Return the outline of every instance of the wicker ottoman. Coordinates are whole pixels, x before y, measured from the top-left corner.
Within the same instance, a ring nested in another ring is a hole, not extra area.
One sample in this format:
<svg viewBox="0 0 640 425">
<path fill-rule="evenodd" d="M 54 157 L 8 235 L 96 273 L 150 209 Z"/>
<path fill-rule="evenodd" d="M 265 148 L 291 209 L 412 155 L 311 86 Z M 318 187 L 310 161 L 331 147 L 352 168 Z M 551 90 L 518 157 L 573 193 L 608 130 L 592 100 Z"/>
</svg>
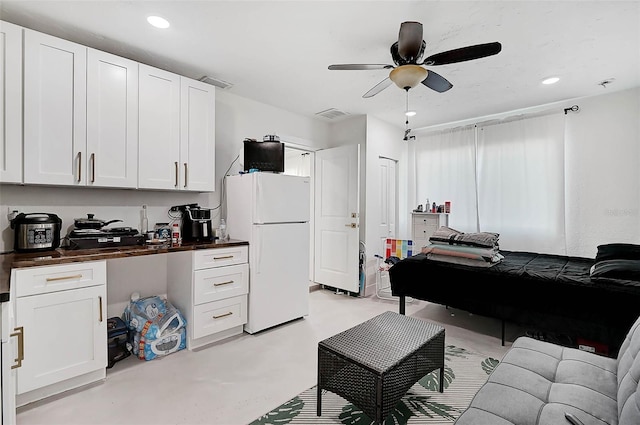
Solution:
<svg viewBox="0 0 640 425">
<path fill-rule="evenodd" d="M 434 370 L 439 368 L 439 391 L 443 392 L 445 330 L 441 326 L 418 319 L 388 311 L 320 342 L 318 348 L 317 416 L 321 416 L 321 395 L 323 389 L 336 393 L 354 404 L 378 424 L 382 424 L 389 413 L 412 386 L 424 376 Z"/>
</svg>

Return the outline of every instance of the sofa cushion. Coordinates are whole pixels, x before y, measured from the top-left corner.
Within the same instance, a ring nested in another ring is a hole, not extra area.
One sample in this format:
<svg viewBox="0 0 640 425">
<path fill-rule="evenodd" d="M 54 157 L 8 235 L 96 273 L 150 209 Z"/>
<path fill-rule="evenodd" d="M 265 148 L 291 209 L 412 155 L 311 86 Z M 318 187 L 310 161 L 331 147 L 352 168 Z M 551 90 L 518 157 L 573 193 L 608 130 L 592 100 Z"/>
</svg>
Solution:
<svg viewBox="0 0 640 425">
<path fill-rule="evenodd" d="M 619 425 L 635 425 L 640 424 L 640 317 L 632 327 L 622 344 L 618 354 L 617 372 L 618 388 L 617 394 L 619 421 Z"/>
<path fill-rule="evenodd" d="M 561 346 L 527 337 L 520 337 L 515 341 L 498 366 L 489 377 L 487 382 L 474 397 L 469 407 L 456 421 L 456 425 L 506 424 L 529 425 L 547 425 L 568 424 L 564 416 L 565 412 L 573 413 L 586 425 L 618 424 L 618 405 L 616 401 L 618 387 L 617 374 L 617 360 Z"/>
</svg>

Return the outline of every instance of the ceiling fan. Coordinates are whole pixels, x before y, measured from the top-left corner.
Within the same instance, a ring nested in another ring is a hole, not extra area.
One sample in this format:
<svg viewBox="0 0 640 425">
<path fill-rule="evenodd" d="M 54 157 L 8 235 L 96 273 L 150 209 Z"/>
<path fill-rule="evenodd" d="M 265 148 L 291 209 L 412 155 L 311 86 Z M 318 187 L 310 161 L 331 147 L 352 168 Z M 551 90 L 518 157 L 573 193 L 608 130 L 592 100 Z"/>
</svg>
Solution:
<svg viewBox="0 0 640 425">
<path fill-rule="evenodd" d="M 389 76 L 365 93 L 363 97 L 368 98 L 377 94 L 393 83 L 407 91 L 421 83 L 432 90 L 442 93 L 454 87 L 446 78 L 430 70 L 426 70 L 423 66 L 433 66 L 449 64 L 477 59 L 497 54 L 501 51 L 501 44 L 496 42 L 474 45 L 438 53 L 422 59 L 426 45 L 423 39 L 423 25 L 418 22 L 408 21 L 401 23 L 398 40 L 391 45 L 390 52 L 395 65 L 387 64 L 336 64 L 328 66 L 328 70 L 368 70 L 391 69 Z"/>
</svg>

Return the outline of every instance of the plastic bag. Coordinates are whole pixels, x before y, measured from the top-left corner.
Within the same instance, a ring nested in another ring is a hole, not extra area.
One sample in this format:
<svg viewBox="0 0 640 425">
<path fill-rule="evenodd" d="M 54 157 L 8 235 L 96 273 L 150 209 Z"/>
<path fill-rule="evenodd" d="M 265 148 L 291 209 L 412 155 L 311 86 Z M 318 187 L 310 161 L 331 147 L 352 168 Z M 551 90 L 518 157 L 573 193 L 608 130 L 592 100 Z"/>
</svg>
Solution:
<svg viewBox="0 0 640 425">
<path fill-rule="evenodd" d="M 150 360 L 158 356 L 164 355 L 186 348 L 186 322 L 180 311 L 164 298 L 159 296 L 151 296 L 132 300 L 124 310 L 123 319 L 132 333 L 132 352 L 142 359 Z"/>
</svg>

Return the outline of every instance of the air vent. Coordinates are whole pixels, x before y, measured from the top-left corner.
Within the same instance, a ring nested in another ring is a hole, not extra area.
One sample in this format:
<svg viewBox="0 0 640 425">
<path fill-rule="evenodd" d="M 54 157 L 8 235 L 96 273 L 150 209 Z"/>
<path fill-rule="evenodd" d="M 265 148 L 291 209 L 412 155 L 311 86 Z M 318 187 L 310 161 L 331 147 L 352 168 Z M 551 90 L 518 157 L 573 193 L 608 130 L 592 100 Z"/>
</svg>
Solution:
<svg viewBox="0 0 640 425">
<path fill-rule="evenodd" d="M 334 119 L 348 115 L 350 115 L 348 113 L 338 110 L 334 108 L 331 108 L 317 113 L 314 115 L 320 116 L 324 118 L 330 119 Z"/>
<path fill-rule="evenodd" d="M 230 88 L 234 85 L 230 83 L 223 80 L 207 76 L 203 76 L 199 81 L 209 84 L 213 85 L 222 89 L 228 89 Z"/>
</svg>

